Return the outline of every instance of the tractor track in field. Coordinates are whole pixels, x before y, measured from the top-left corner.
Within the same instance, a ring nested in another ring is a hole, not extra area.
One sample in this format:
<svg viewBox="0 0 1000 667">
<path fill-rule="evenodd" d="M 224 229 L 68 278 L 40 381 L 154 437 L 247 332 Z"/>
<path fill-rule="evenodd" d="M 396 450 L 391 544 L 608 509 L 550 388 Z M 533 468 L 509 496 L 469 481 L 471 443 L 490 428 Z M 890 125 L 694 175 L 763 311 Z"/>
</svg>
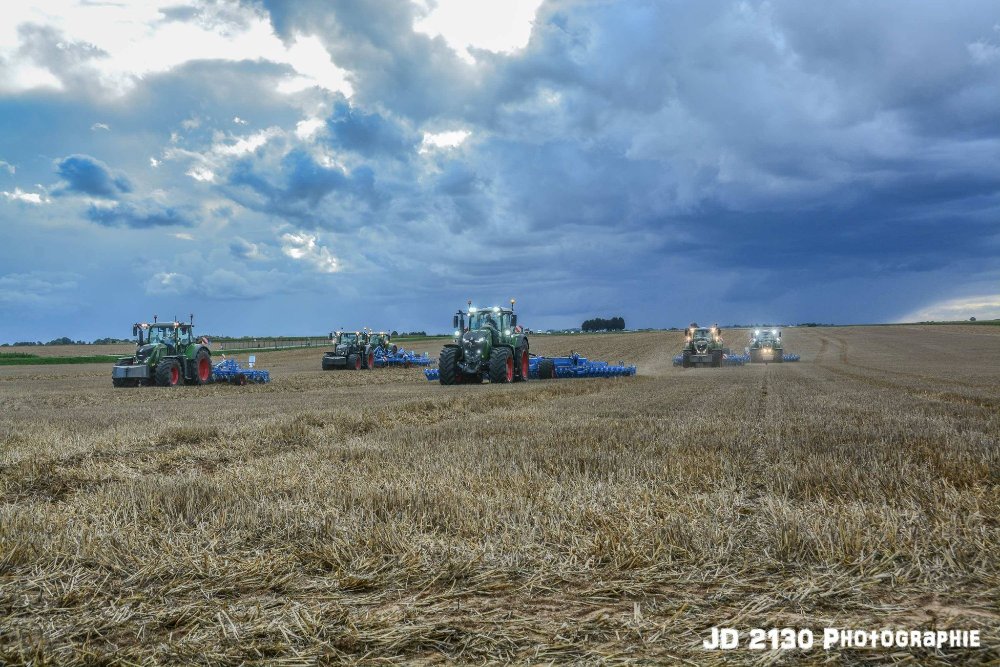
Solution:
<svg viewBox="0 0 1000 667">
<path fill-rule="evenodd" d="M 891 380 L 887 377 L 878 377 L 866 371 L 873 371 L 886 376 L 894 376 L 900 378 L 911 378 L 927 384 L 940 383 L 942 379 L 919 374 L 892 370 L 849 362 L 849 342 L 839 337 L 821 337 L 821 347 L 815 361 L 816 365 L 839 376 L 860 382 L 875 387 L 900 391 L 916 398 L 940 401 L 953 404 L 963 404 L 985 409 L 1000 409 L 1000 400 L 983 397 L 969 396 L 947 391 L 929 391 L 916 388 L 909 384 Z M 825 360 L 830 341 L 835 343 L 839 364 L 834 364 Z M 946 380 L 951 384 L 981 391 L 983 387 L 958 381 Z"/>
</svg>

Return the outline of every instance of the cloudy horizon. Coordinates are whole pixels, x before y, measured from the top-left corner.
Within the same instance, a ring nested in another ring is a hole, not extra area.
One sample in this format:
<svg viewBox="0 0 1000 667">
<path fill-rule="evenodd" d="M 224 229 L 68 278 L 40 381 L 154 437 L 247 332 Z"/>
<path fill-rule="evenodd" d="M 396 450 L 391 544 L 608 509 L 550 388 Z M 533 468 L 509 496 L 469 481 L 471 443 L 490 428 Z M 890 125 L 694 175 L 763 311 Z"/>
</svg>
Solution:
<svg viewBox="0 0 1000 667">
<path fill-rule="evenodd" d="M 472 0 L 94 2 L 51 0 L 8 7 L 0 35 L 0 230 L 0 342 L 129 335 L 133 321 L 194 313 L 199 330 L 230 335 L 314 335 L 337 327 L 445 331 L 456 308 L 470 299 L 485 305 L 516 298 L 523 323 L 535 329 L 575 327 L 590 317 L 622 316 L 630 328 L 681 326 L 696 321 L 868 323 L 1000 317 L 1000 7 L 983 1 L 931 6 L 906 3 L 488 1 Z"/>
</svg>

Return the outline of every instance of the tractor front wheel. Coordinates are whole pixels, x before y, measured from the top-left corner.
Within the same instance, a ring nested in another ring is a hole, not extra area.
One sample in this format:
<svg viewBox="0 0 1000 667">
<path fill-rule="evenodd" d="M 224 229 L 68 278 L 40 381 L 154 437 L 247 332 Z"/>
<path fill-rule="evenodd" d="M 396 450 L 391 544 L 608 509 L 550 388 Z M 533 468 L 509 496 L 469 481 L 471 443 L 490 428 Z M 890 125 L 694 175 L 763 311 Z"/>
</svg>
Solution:
<svg viewBox="0 0 1000 667">
<path fill-rule="evenodd" d="M 367 369 L 371 370 L 375 368 L 375 359 L 373 351 L 369 351 L 367 358 Z"/>
<path fill-rule="evenodd" d="M 458 348 L 446 348 L 441 351 L 439 362 L 439 382 L 443 385 L 451 385 L 458 384 L 461 380 L 461 372 L 458 370 L 457 363 Z"/>
<path fill-rule="evenodd" d="M 347 359 L 347 367 L 356 370 L 360 370 L 362 366 L 361 356 L 356 354 L 350 354 Z"/>
<path fill-rule="evenodd" d="M 489 377 L 491 383 L 509 383 L 513 381 L 514 373 L 514 361 L 512 353 L 510 349 L 504 347 L 493 350 L 490 356 Z"/>
<path fill-rule="evenodd" d="M 711 363 L 712 367 L 722 367 L 723 352 L 720 350 L 716 350 L 712 352 L 712 361 Z"/>
<path fill-rule="evenodd" d="M 690 356 L 691 356 L 690 351 L 684 351 L 682 354 L 682 367 L 687 368 L 691 367 L 691 363 Z"/>
<path fill-rule="evenodd" d="M 775 363 L 783 363 L 783 349 L 773 349 L 772 360 Z"/>
<path fill-rule="evenodd" d="M 180 382 L 181 376 L 179 363 L 174 359 L 163 359 L 157 366 L 155 373 L 155 379 L 157 386 L 177 386 Z"/>
</svg>

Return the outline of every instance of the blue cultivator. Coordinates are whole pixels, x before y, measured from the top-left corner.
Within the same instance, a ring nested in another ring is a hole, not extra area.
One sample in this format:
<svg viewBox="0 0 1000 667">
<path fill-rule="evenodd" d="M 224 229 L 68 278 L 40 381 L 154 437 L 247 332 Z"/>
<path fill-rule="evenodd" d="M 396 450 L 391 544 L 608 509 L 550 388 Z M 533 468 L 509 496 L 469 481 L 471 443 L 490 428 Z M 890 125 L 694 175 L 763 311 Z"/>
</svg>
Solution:
<svg viewBox="0 0 1000 667">
<path fill-rule="evenodd" d="M 591 361 L 584 357 L 575 354 L 567 357 L 546 357 L 532 356 L 529 360 L 529 379 L 539 379 L 539 366 L 544 361 L 552 361 L 556 378 L 614 377 L 621 376 L 635 376 L 637 371 L 636 366 L 632 365 L 625 365 L 623 361 L 616 364 L 598 361 Z M 429 381 L 435 381 L 439 379 L 439 370 L 435 369 L 425 369 L 424 374 Z"/>
<path fill-rule="evenodd" d="M 730 354 L 723 357 L 723 365 L 730 366 L 740 366 L 750 362 L 750 356 L 747 354 Z M 794 354 L 783 354 L 783 362 L 796 362 L 800 360 L 800 355 Z M 673 357 L 673 366 L 683 366 L 683 355 L 679 354 Z"/>
<path fill-rule="evenodd" d="M 553 361 L 556 378 L 564 378 L 599 377 L 635 376 L 637 370 L 635 365 L 625 365 L 623 361 L 616 364 L 599 361 L 591 361 L 577 354 L 566 357 L 533 357 L 529 359 L 529 377 L 538 379 L 539 366 L 544 358 Z"/>
<path fill-rule="evenodd" d="M 268 383 L 270 380 L 269 371 L 252 368 L 253 358 L 251 356 L 250 367 L 244 368 L 234 359 L 226 359 L 214 365 L 212 376 L 214 382 L 227 382 L 231 384 L 244 385 L 248 383 Z"/>
<path fill-rule="evenodd" d="M 378 347 L 374 353 L 374 361 L 376 367 L 392 366 L 400 366 L 407 368 L 414 366 L 428 366 L 436 360 L 429 358 L 427 353 L 419 354 L 413 351 L 408 351 L 401 348 L 394 352 Z"/>
</svg>

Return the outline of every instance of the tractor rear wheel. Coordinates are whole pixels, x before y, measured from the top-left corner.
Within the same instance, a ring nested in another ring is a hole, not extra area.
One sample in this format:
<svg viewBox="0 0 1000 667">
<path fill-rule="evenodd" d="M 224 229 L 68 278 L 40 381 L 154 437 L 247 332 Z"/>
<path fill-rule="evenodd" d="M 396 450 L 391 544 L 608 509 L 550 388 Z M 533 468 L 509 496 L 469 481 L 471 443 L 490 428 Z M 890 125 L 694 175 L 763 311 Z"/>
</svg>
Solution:
<svg viewBox="0 0 1000 667">
<path fill-rule="evenodd" d="M 783 349 L 773 349 L 773 356 L 772 361 L 775 363 L 783 363 Z"/>
<path fill-rule="evenodd" d="M 529 355 L 527 349 L 522 347 L 517 349 L 514 356 L 515 374 L 514 381 L 527 381 L 529 376 Z"/>
<path fill-rule="evenodd" d="M 538 379 L 556 379 L 555 365 L 553 360 L 549 359 L 543 359 L 539 361 L 538 368 Z"/>
<path fill-rule="evenodd" d="M 157 365 L 155 373 L 156 386 L 176 386 L 180 383 L 181 375 L 179 363 L 175 359 L 169 358 L 160 361 Z"/>
<path fill-rule="evenodd" d="M 369 351 L 367 356 L 366 367 L 367 369 L 371 370 L 375 368 L 374 353 L 373 351 Z"/>
<path fill-rule="evenodd" d="M 354 354 L 350 354 L 347 359 L 347 368 L 356 370 L 360 370 L 362 366 L 361 356 Z"/>
<path fill-rule="evenodd" d="M 514 362 L 512 352 L 508 347 L 498 348 L 493 350 L 490 356 L 489 369 L 489 378 L 491 383 L 508 383 L 513 381 L 514 371 Z"/>
<path fill-rule="evenodd" d="M 684 351 L 682 354 L 682 368 L 690 368 L 692 364 L 690 358 L 691 354 L 690 351 Z"/>
<path fill-rule="evenodd" d="M 457 348 L 446 348 L 442 350 L 439 360 L 439 382 L 443 385 L 452 385 L 461 382 L 461 372 L 457 367 Z"/>
<path fill-rule="evenodd" d="M 194 376 L 191 380 L 191 384 L 202 385 L 209 383 L 211 381 L 212 373 L 211 356 L 207 350 L 203 349 L 196 354 L 194 362 Z"/>
<path fill-rule="evenodd" d="M 712 367 L 722 367 L 722 362 L 723 352 L 720 350 L 715 350 L 712 354 L 712 364 L 711 362 Z"/>
</svg>

